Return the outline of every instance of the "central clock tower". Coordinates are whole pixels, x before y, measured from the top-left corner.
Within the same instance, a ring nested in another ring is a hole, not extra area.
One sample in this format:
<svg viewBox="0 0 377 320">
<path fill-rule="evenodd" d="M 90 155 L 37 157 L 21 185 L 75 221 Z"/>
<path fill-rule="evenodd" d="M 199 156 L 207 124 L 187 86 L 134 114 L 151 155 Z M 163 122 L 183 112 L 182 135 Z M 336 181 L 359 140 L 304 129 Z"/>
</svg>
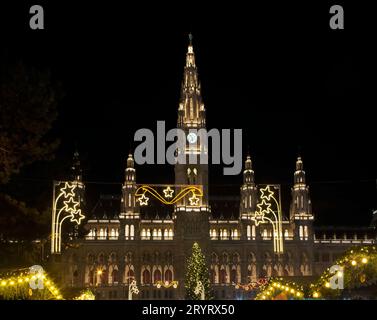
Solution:
<svg viewBox="0 0 377 320">
<path fill-rule="evenodd" d="M 185 147 L 181 146 L 177 149 L 181 156 L 177 159 L 185 159 L 184 163 L 178 162 L 175 166 L 175 184 L 179 186 L 192 185 L 198 185 L 203 191 L 203 197 L 200 197 L 198 205 L 191 206 L 189 200 L 189 195 L 185 197 L 176 204 L 174 215 L 176 220 L 174 237 L 176 241 L 176 250 L 179 254 L 176 255 L 176 276 L 179 282 L 184 284 L 187 257 L 191 254 L 191 249 L 194 242 L 198 242 L 208 260 L 209 255 L 209 221 L 210 207 L 208 203 L 208 163 L 201 163 L 200 158 L 201 152 L 207 152 L 206 147 L 201 138 L 200 129 L 206 129 L 205 107 L 201 95 L 201 86 L 198 78 L 198 74 L 192 42 L 192 36 L 190 35 L 184 70 L 184 75 L 181 90 L 181 94 L 178 112 L 178 122 L 177 127 L 185 132 L 186 140 Z M 181 295 L 184 296 L 184 285 L 178 287 Z"/>
<path fill-rule="evenodd" d="M 181 90 L 181 94 L 178 112 L 178 128 L 184 131 L 186 136 L 186 146 L 181 150 L 177 151 L 184 154 L 180 157 L 185 159 L 185 164 L 179 163 L 175 165 L 175 183 L 178 185 L 199 185 L 203 190 L 203 196 L 200 200 L 200 205 L 204 206 L 208 206 L 208 163 L 201 163 L 200 154 L 205 153 L 208 157 L 208 152 L 207 147 L 201 139 L 201 135 L 197 133 L 200 129 L 206 129 L 205 107 L 202 99 L 200 82 L 198 76 L 198 72 L 195 61 L 195 56 L 192 43 L 192 36 L 190 33 L 188 49 L 186 56 L 186 64 L 184 68 L 184 75 Z"/>
</svg>

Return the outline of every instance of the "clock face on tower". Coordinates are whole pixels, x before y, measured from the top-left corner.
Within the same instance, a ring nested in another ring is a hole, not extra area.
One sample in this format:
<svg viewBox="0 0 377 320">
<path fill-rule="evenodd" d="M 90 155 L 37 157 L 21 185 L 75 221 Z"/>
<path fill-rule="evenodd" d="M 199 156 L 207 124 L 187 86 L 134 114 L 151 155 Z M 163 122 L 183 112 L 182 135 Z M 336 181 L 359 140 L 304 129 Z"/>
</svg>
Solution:
<svg viewBox="0 0 377 320">
<path fill-rule="evenodd" d="M 187 137 L 187 141 L 191 144 L 193 144 L 197 142 L 197 135 L 194 133 L 192 132 L 188 134 Z"/>
</svg>

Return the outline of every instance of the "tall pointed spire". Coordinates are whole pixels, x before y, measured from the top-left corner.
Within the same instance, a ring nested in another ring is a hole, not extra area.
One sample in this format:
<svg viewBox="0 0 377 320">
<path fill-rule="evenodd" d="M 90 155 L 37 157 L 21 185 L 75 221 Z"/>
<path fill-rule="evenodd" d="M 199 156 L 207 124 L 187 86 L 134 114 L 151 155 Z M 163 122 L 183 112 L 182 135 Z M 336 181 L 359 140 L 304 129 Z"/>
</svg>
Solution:
<svg viewBox="0 0 377 320">
<path fill-rule="evenodd" d="M 195 60 L 195 55 L 192 41 L 193 37 L 190 33 L 188 47 L 186 55 L 186 63 L 184 69 L 184 74 L 181 91 L 181 96 L 179 106 L 178 127 L 191 127 L 200 128 L 205 127 L 205 109 L 203 101 L 202 103 L 201 91 L 201 87 Z"/>
<path fill-rule="evenodd" d="M 240 214 L 240 218 L 243 219 L 250 217 L 254 213 L 256 209 L 257 199 L 257 189 L 255 184 L 254 173 L 251 156 L 249 152 L 245 162 L 245 167 L 243 173 L 243 184 L 241 187 L 241 191 Z"/>
<path fill-rule="evenodd" d="M 302 217 L 308 218 L 308 217 L 312 218 L 312 213 L 311 202 L 309 194 L 309 188 L 306 184 L 306 174 L 304 170 L 303 161 L 301 157 L 302 156 L 298 156 L 296 162 L 296 169 L 294 173 L 294 184 L 292 190 L 292 199 L 290 213 L 291 219 L 299 219 Z"/>
<path fill-rule="evenodd" d="M 189 35 L 189 41 L 188 50 L 186 56 L 186 67 L 196 67 L 195 62 L 195 54 L 194 54 L 192 41 L 193 37 L 191 33 Z"/>
<path fill-rule="evenodd" d="M 296 171 L 294 175 L 294 183 L 297 184 L 305 184 L 305 172 L 303 169 L 303 162 L 301 156 L 298 156 L 296 163 Z"/>
<path fill-rule="evenodd" d="M 73 180 L 76 181 L 82 181 L 82 171 L 81 166 L 79 153 L 76 145 L 73 157 L 72 165 L 71 170 L 71 175 Z"/>
</svg>

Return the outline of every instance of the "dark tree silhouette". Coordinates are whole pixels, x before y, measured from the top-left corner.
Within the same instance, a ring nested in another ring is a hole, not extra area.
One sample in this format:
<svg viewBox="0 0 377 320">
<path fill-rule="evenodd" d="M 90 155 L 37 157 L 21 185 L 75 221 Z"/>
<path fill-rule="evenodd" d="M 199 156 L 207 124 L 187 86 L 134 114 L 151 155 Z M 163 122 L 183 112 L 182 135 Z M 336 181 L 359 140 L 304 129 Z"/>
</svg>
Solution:
<svg viewBox="0 0 377 320">
<path fill-rule="evenodd" d="M 8 182 L 12 175 L 19 172 L 20 168 L 37 160 L 43 160 L 51 158 L 55 149 L 58 145 L 58 141 L 49 139 L 48 134 L 57 116 L 57 101 L 61 94 L 59 88 L 53 85 L 49 72 L 41 71 L 34 68 L 29 68 L 24 64 L 20 62 L 13 64 L 6 64 L 5 62 L 0 65 L 0 185 Z"/>
</svg>

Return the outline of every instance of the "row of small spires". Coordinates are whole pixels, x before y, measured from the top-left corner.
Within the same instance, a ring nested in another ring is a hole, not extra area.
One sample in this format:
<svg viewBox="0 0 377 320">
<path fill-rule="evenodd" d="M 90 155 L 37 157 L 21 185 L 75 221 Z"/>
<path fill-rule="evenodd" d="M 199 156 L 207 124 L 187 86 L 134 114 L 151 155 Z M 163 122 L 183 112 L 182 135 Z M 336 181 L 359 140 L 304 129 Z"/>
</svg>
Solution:
<svg viewBox="0 0 377 320">
<path fill-rule="evenodd" d="M 160 217 L 158 213 L 156 213 L 154 217 L 150 217 L 146 212 L 143 217 L 143 220 L 171 220 L 172 218 L 170 214 L 168 213 L 164 216 L 166 217 Z M 119 215 L 116 213 L 110 218 L 105 212 L 102 217 L 99 217 L 95 215 L 92 215 L 91 219 L 98 220 L 106 220 L 110 219 L 111 220 L 115 219 L 119 219 Z M 232 212 L 230 217 L 227 219 L 225 220 L 234 220 L 236 219 Z M 220 220 L 224 220 L 224 216 L 225 215 L 221 214 L 218 219 Z M 214 218 L 210 213 L 209 218 L 209 219 L 213 219 Z"/>
<path fill-rule="evenodd" d="M 297 157 L 296 164 L 296 170 L 303 170 L 303 163 L 302 158 L 300 155 Z M 134 168 L 134 161 L 132 153 L 131 152 L 128 156 L 127 161 L 127 167 L 130 168 Z M 248 154 L 245 161 L 245 169 L 252 169 L 252 162 L 250 154 Z"/>
</svg>

